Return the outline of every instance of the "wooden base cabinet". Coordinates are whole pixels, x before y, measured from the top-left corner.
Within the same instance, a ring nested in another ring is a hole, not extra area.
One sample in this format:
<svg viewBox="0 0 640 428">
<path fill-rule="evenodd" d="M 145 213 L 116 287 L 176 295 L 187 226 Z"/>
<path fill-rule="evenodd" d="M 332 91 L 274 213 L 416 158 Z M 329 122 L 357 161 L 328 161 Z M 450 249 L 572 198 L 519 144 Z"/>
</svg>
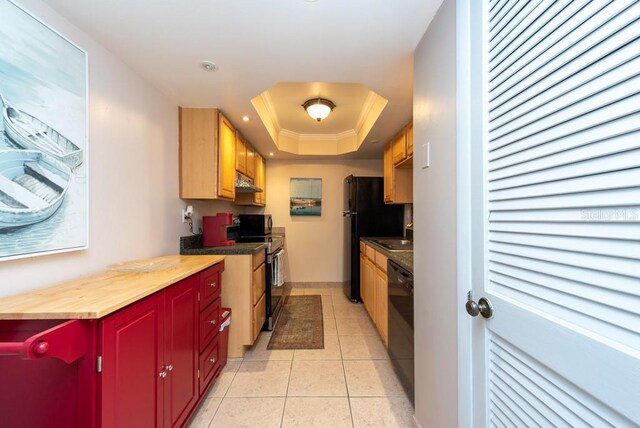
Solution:
<svg viewBox="0 0 640 428">
<path fill-rule="evenodd" d="M 387 257 L 377 251 L 372 247 L 365 244 L 360 256 L 361 268 L 361 296 L 366 310 L 374 323 L 385 345 L 388 345 L 388 300 Z"/>
<path fill-rule="evenodd" d="M 222 289 L 222 305 L 233 309 L 233 327 L 229 333 L 228 357 L 233 358 L 243 358 L 246 349 L 253 345 L 259 334 L 266 319 L 265 280 L 265 253 L 264 251 L 251 255 L 232 255 L 227 257 L 225 261 L 224 282 L 233 285 Z"/>
<path fill-rule="evenodd" d="M 164 290 L 100 320 L 98 328 L 100 339 L 98 347 L 99 362 L 99 425 L 103 427 L 171 427 L 184 425 L 211 383 L 221 369 L 217 356 L 218 349 L 220 272 L 223 266 L 217 265 L 192 276 Z M 203 288 L 216 290 L 208 295 L 209 302 L 203 299 Z"/>
</svg>

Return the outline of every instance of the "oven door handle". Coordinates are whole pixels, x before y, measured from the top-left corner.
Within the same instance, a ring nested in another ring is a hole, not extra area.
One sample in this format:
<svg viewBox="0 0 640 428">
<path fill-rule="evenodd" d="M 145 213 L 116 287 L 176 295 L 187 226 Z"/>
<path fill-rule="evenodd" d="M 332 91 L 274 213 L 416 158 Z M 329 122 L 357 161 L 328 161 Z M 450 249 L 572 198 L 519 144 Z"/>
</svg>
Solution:
<svg viewBox="0 0 640 428">
<path fill-rule="evenodd" d="M 285 249 L 281 248 L 275 252 L 267 256 L 267 263 L 270 264 L 272 263 L 274 259 L 280 255 L 284 250 Z"/>
</svg>

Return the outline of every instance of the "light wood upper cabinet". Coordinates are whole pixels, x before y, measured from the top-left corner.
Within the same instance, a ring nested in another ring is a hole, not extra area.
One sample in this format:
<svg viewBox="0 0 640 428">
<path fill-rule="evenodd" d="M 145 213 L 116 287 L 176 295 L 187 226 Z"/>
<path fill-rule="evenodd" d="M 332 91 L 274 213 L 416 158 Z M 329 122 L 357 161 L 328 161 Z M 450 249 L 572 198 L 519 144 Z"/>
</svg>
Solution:
<svg viewBox="0 0 640 428">
<path fill-rule="evenodd" d="M 384 202 L 388 204 L 404 204 L 413 202 L 413 127 L 411 122 L 385 147 L 383 159 L 384 161 Z M 410 146 L 408 143 L 409 139 L 411 142 Z"/>
<path fill-rule="evenodd" d="M 406 131 L 406 127 L 396 135 L 393 139 L 391 144 L 392 148 L 393 164 L 396 165 L 404 161 L 407 157 Z"/>
<path fill-rule="evenodd" d="M 392 152 L 392 145 L 388 144 L 384 150 L 384 203 L 393 203 L 393 174 L 394 170 Z"/>
<path fill-rule="evenodd" d="M 219 164 L 218 197 L 231 200 L 235 199 L 235 166 L 236 156 L 235 152 L 236 146 L 236 131 L 232 124 L 221 114 L 219 114 L 219 128 L 220 132 L 219 143 Z"/>
<path fill-rule="evenodd" d="M 251 193 L 237 193 L 235 201 L 235 205 L 242 205 L 265 206 L 266 202 L 266 163 L 264 158 L 258 153 L 254 152 L 253 158 L 254 168 L 254 184 L 261 189 L 263 189 L 263 192 Z"/>
<path fill-rule="evenodd" d="M 184 199 L 224 199 L 233 200 L 235 196 L 235 130 L 230 122 L 216 109 L 179 108 L 180 164 L 180 197 Z"/>
<path fill-rule="evenodd" d="M 251 145 L 247 143 L 246 146 L 246 175 L 250 178 L 255 179 L 255 149 Z"/>
<path fill-rule="evenodd" d="M 245 140 L 243 136 L 238 132 L 236 132 L 236 154 L 235 169 L 243 174 L 246 174 L 247 158 L 247 145 Z"/>
<path fill-rule="evenodd" d="M 413 157 L 414 150 L 413 137 L 413 122 L 410 122 L 407 126 L 406 138 L 407 150 L 407 157 Z"/>
</svg>

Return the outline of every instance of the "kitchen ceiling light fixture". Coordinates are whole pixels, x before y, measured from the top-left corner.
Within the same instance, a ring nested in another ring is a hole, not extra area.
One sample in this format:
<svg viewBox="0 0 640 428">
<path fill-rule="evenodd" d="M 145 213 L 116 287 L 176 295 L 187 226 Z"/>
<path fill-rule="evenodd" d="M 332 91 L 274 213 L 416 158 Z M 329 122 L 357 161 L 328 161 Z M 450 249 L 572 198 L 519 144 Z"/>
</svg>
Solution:
<svg viewBox="0 0 640 428">
<path fill-rule="evenodd" d="M 319 122 L 323 120 L 328 117 L 331 112 L 336 106 L 333 102 L 327 99 L 322 98 L 318 97 L 319 98 L 315 98 L 307 100 L 302 106 L 306 110 L 310 117 Z"/>
<path fill-rule="evenodd" d="M 243 117 L 242 115 L 242 119 L 244 122 L 248 122 L 250 121 L 250 117 L 246 115 L 244 115 Z"/>
<path fill-rule="evenodd" d="M 201 61 L 200 66 L 207 71 L 212 72 L 217 71 L 219 67 L 214 63 L 210 61 Z"/>
</svg>

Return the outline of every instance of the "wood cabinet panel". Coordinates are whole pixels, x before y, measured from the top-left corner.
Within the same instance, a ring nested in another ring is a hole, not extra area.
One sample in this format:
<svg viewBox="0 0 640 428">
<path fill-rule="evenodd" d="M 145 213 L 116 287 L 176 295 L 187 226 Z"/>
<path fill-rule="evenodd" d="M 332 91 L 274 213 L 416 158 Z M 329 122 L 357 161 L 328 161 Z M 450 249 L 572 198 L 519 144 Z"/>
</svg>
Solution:
<svg viewBox="0 0 640 428">
<path fill-rule="evenodd" d="M 406 144 L 407 146 L 407 157 L 412 157 L 414 153 L 413 129 L 413 122 L 410 122 L 407 126 Z"/>
<path fill-rule="evenodd" d="M 369 258 L 365 258 L 364 283 L 363 282 L 362 296 L 363 302 L 367 311 L 373 320 L 375 318 L 375 294 L 374 296 L 375 288 L 375 265 L 373 261 Z"/>
<path fill-rule="evenodd" d="M 199 364 L 200 368 L 199 391 L 200 395 L 204 394 L 214 378 L 215 378 L 220 369 L 219 352 L 219 334 L 207 346 L 204 352 L 200 355 Z"/>
<path fill-rule="evenodd" d="M 164 384 L 158 374 L 162 371 L 163 362 L 164 340 L 162 317 L 163 311 L 163 299 L 161 294 L 152 296 L 136 304 L 107 317 L 100 324 L 102 341 L 101 352 L 103 362 L 101 378 L 101 426 L 105 428 L 128 426 L 162 426 L 163 418 L 163 400 Z"/>
<path fill-rule="evenodd" d="M 247 143 L 246 146 L 246 175 L 250 178 L 255 178 L 255 150 L 251 145 Z"/>
<path fill-rule="evenodd" d="M 164 386 L 164 416 L 165 426 L 181 426 L 186 420 L 199 398 L 199 390 L 197 376 L 199 348 L 198 325 L 199 314 L 197 298 L 199 280 L 198 276 L 192 276 L 167 289 L 164 294 L 165 305 L 164 320 L 165 346 L 163 367 L 167 372 L 167 376 L 163 378 Z"/>
<path fill-rule="evenodd" d="M 375 323 L 385 345 L 388 345 L 388 283 L 387 274 L 378 267 L 376 270 L 375 289 L 376 301 L 376 318 Z"/>
<path fill-rule="evenodd" d="M 252 280 L 252 301 L 253 305 L 257 304 L 260 299 L 265 293 L 266 275 L 266 268 L 264 263 L 257 268 L 257 269 L 253 271 Z"/>
<path fill-rule="evenodd" d="M 235 129 L 229 120 L 219 113 L 219 125 L 218 164 L 218 192 L 217 196 L 222 199 L 235 199 L 235 166 L 236 156 L 235 152 L 236 146 Z"/>
<path fill-rule="evenodd" d="M 386 274 L 387 270 L 387 263 L 388 259 L 385 255 L 381 253 L 376 251 L 375 254 L 375 262 L 379 270 L 380 269 L 381 270 Z"/>
<path fill-rule="evenodd" d="M 406 133 L 406 129 L 404 129 L 396 135 L 393 139 L 391 144 L 392 150 L 393 165 L 399 164 L 407 158 Z"/>
<path fill-rule="evenodd" d="M 220 303 L 220 299 L 217 299 L 202 312 L 200 313 L 199 322 L 200 352 L 203 352 L 205 348 L 218 333 L 219 329 L 219 317 L 221 305 Z"/>
<path fill-rule="evenodd" d="M 266 319 L 266 304 L 265 297 L 264 292 L 262 296 L 253 309 L 253 341 L 256 340 L 259 334 Z"/>
<path fill-rule="evenodd" d="M 241 173 L 246 175 L 247 157 L 247 146 L 246 142 L 243 137 L 240 133 L 236 131 L 236 149 L 235 147 L 236 152 L 235 169 Z"/>
<path fill-rule="evenodd" d="M 221 273 L 224 268 L 224 263 L 219 263 L 205 270 L 200 273 L 200 310 L 202 311 L 220 296 L 221 284 Z"/>
</svg>

